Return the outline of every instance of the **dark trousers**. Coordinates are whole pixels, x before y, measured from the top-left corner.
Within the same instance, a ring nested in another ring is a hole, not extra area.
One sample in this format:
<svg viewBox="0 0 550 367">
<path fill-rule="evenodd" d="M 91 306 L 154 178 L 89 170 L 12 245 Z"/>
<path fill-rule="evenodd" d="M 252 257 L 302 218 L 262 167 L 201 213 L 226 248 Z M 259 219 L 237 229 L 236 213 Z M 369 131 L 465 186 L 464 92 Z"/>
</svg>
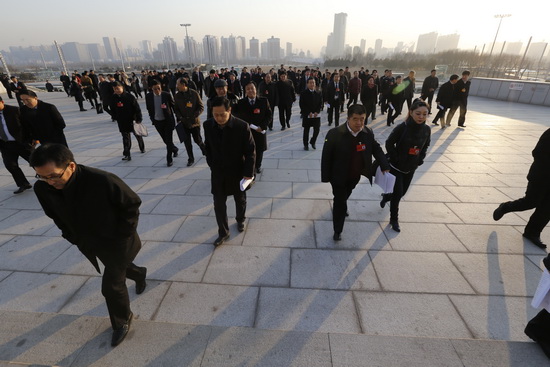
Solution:
<svg viewBox="0 0 550 367">
<path fill-rule="evenodd" d="M 24 145 L 18 142 L 14 141 L 9 141 L 7 142 L 0 140 L 0 150 L 5 168 L 9 171 L 18 187 L 29 185 L 29 183 L 24 174 L 20 168 L 18 164 L 18 158 L 21 157 L 28 162 L 32 149 L 30 145 Z"/>
<path fill-rule="evenodd" d="M 401 199 L 407 192 L 413 178 L 415 170 L 405 174 L 398 171 L 393 168 L 389 171 L 396 176 L 396 179 L 393 191 L 391 195 L 390 208 L 390 220 L 397 221 L 398 219 L 399 204 Z"/>
<path fill-rule="evenodd" d="M 291 116 L 292 105 L 281 105 L 281 103 L 278 107 L 279 115 L 279 119 L 281 126 L 281 127 L 285 127 L 285 123 L 290 128 L 289 123 Z"/>
<path fill-rule="evenodd" d="M 444 109 L 437 108 L 438 111 L 436 116 L 432 122 L 432 123 L 436 124 L 441 118 L 442 123 L 441 124 L 442 126 L 445 125 L 445 117 L 446 111 L 449 109 L 446 107 L 442 108 Z"/>
<path fill-rule="evenodd" d="M 368 118 L 370 115 L 373 120 L 375 117 L 376 107 L 376 103 L 373 101 L 364 101 L 366 102 L 362 102 L 366 110 L 366 114 L 365 125 L 367 124 Z"/>
<path fill-rule="evenodd" d="M 381 113 L 383 114 L 387 111 L 388 107 L 387 103 L 388 103 L 387 95 L 383 93 L 381 93 L 380 96 L 379 104 L 381 107 Z"/>
<path fill-rule="evenodd" d="M 309 136 L 310 126 L 304 127 L 303 136 L 303 141 L 304 147 L 308 147 L 308 143 L 315 144 L 320 131 L 320 127 L 319 125 L 315 125 L 314 127 L 313 125 L 313 133 L 311 139 L 312 140 L 309 140 Z"/>
<path fill-rule="evenodd" d="M 343 108 L 343 103 L 341 106 L 339 102 L 333 101 L 330 103 L 330 107 L 328 109 L 328 122 L 329 126 L 332 124 L 333 120 L 333 115 L 334 117 L 335 127 L 339 126 L 340 106 L 341 107 Z"/>
<path fill-rule="evenodd" d="M 140 151 L 144 152 L 145 151 L 145 147 L 143 137 L 139 136 L 134 133 L 126 132 L 121 132 L 123 143 L 123 155 L 126 156 L 131 156 L 130 150 L 132 145 L 131 140 L 131 135 L 129 134 L 133 134 L 136 138 Z"/>
<path fill-rule="evenodd" d="M 229 229 L 227 213 L 227 204 L 226 206 L 227 195 L 217 194 L 213 194 L 214 204 L 214 209 L 218 226 L 218 232 L 219 236 L 225 236 L 229 234 Z M 245 216 L 247 200 L 246 202 L 246 192 L 240 191 L 233 195 L 235 203 L 236 209 L 236 218 L 235 218 L 237 222 L 244 222 L 246 218 Z"/>
<path fill-rule="evenodd" d="M 12 91 L 9 85 L 10 84 L 3 84 L 4 88 L 5 87 L 8 97 L 11 99 L 13 98 Z"/>
<path fill-rule="evenodd" d="M 424 94 L 420 97 L 427 103 L 429 107 L 429 112 L 431 113 L 432 106 L 432 102 L 434 97 L 434 91 L 430 92 L 426 93 L 428 94 Z"/>
<path fill-rule="evenodd" d="M 256 148 L 258 147 L 256 145 L 255 156 L 256 154 L 255 163 L 255 167 L 257 168 L 261 168 L 264 152 L 264 150 Z"/>
<path fill-rule="evenodd" d="M 349 95 L 349 99 L 347 105 L 348 110 L 350 106 L 350 105 L 357 104 L 358 98 L 358 94 L 356 93 L 350 93 Z"/>
<path fill-rule="evenodd" d="M 173 140 L 173 131 L 174 127 L 168 121 L 162 120 L 161 121 L 157 120 L 153 120 L 152 122 L 163 141 L 166 146 L 167 154 L 166 159 L 167 157 L 167 162 L 172 162 L 172 157 L 173 153 L 177 152 L 178 148 L 174 145 Z"/>
<path fill-rule="evenodd" d="M 112 251 L 107 253 L 102 251 L 97 253 L 97 257 L 105 266 L 103 273 L 101 291 L 106 301 L 111 323 L 113 329 L 118 329 L 124 325 L 127 321 L 131 312 L 128 291 L 126 284 L 126 278 L 136 281 L 141 279 L 144 275 L 144 269 L 137 266 L 133 263 L 136 254 L 129 256 L 114 256 Z"/>
<path fill-rule="evenodd" d="M 465 118 L 467 111 L 467 105 L 465 102 L 459 101 L 454 101 L 452 105 L 447 116 L 446 122 L 448 126 L 449 125 L 457 109 L 460 108 L 460 110 L 458 122 L 458 126 L 463 126 L 465 122 Z"/>
<path fill-rule="evenodd" d="M 535 208 L 535 210 L 531 216 L 525 228 L 524 233 L 527 235 L 539 238 L 542 231 L 550 221 L 550 189 L 548 186 L 548 182 L 544 180 L 531 180 L 528 183 L 525 195 L 523 198 L 505 203 L 503 208 L 505 213 L 512 212 L 529 210 Z"/>
<path fill-rule="evenodd" d="M 333 203 L 333 227 L 335 233 L 341 233 L 343 230 L 347 209 L 347 201 L 353 190 L 356 186 L 359 181 L 360 177 L 348 179 L 343 185 L 331 182 L 333 195 L 334 196 Z"/>
<path fill-rule="evenodd" d="M 185 128 L 184 144 L 190 161 L 194 161 L 193 146 L 192 148 L 191 137 L 192 137 L 194 142 L 198 145 L 202 152 L 205 156 L 205 146 L 200 133 L 200 126 L 189 129 Z"/>
<path fill-rule="evenodd" d="M 388 102 L 388 107 L 387 124 L 388 126 L 392 124 L 397 117 L 401 114 L 403 106 L 403 101 L 399 102 L 392 103 L 394 109 L 392 110 Z"/>
</svg>

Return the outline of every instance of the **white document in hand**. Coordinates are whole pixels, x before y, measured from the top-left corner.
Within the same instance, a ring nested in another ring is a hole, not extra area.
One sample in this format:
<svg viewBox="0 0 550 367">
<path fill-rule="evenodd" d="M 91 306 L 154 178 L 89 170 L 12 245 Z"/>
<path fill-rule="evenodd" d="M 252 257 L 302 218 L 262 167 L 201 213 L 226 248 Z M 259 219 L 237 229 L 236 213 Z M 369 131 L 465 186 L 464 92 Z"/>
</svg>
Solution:
<svg viewBox="0 0 550 367">
<path fill-rule="evenodd" d="M 534 295 L 531 305 L 535 308 L 541 307 L 547 309 L 545 310 L 550 310 L 550 275 L 547 269 L 545 267 L 538 286 Z"/>
<path fill-rule="evenodd" d="M 253 180 L 252 178 L 248 179 L 243 178 L 240 182 L 240 189 L 241 191 L 245 191 L 246 189 L 250 184 Z"/>
<path fill-rule="evenodd" d="M 375 176 L 375 181 L 374 179 L 375 184 L 376 184 L 382 188 L 383 193 L 393 193 L 393 190 L 395 182 L 395 176 L 392 174 L 388 172 L 384 173 L 381 171 L 380 167 L 378 167 Z"/>
</svg>

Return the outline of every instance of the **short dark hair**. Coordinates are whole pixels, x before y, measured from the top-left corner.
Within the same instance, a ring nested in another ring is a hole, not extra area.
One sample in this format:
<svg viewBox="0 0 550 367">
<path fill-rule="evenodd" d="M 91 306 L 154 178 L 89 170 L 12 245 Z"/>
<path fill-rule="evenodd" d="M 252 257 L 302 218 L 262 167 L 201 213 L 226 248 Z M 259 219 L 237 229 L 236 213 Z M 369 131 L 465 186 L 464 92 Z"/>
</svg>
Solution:
<svg viewBox="0 0 550 367">
<path fill-rule="evenodd" d="M 463 77 L 465 75 L 470 75 L 470 71 L 466 70 L 462 72 Z"/>
<path fill-rule="evenodd" d="M 74 156 L 72 152 L 65 145 L 59 144 L 48 143 L 40 146 L 34 150 L 29 159 L 30 166 L 34 168 L 43 166 L 51 162 L 54 163 L 56 167 L 60 168 L 68 166 L 71 162 L 75 162 Z"/>
<path fill-rule="evenodd" d="M 31 97 L 37 97 L 37 95 L 34 91 L 30 90 L 26 89 L 28 90 L 22 90 L 20 93 L 20 95 L 27 95 Z"/>
<path fill-rule="evenodd" d="M 186 85 L 187 87 L 188 83 L 188 79 L 187 81 L 184 77 L 180 77 L 178 80 L 178 84 Z"/>
<path fill-rule="evenodd" d="M 436 69 L 432 69 L 431 72 L 438 71 Z"/>
<path fill-rule="evenodd" d="M 456 80 L 459 79 L 459 76 L 455 74 L 451 75 L 450 78 L 451 82 L 452 80 Z"/>
<path fill-rule="evenodd" d="M 353 114 L 363 115 L 361 114 L 366 114 L 366 109 L 363 105 L 359 104 L 354 104 L 348 108 L 347 115 L 349 119 Z"/>
<path fill-rule="evenodd" d="M 158 80 L 154 79 L 151 83 L 151 87 L 158 85 L 162 86 L 161 85 L 161 82 Z"/>
<path fill-rule="evenodd" d="M 230 103 L 229 99 L 224 96 L 217 96 L 212 99 L 212 108 L 222 106 L 224 107 L 227 112 L 230 108 Z"/>
<path fill-rule="evenodd" d="M 247 82 L 243 87 L 245 88 L 249 85 L 251 84 L 255 86 L 254 87 L 257 89 L 258 87 L 254 81 L 251 80 Z"/>
</svg>

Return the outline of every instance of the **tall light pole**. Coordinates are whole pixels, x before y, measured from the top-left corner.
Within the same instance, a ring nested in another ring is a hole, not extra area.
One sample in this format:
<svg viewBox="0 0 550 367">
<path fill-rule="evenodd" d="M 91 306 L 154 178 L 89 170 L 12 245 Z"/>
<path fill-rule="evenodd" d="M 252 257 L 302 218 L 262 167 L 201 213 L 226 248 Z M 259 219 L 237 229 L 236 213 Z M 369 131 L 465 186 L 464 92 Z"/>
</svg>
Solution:
<svg viewBox="0 0 550 367">
<path fill-rule="evenodd" d="M 502 19 L 507 17 L 511 17 L 511 14 L 498 14 L 493 16 L 496 18 L 500 18 L 499 22 L 495 36 L 490 52 L 489 57 L 490 58 L 492 54 L 496 41 L 499 31 L 502 21 Z"/>
<path fill-rule="evenodd" d="M 189 45 L 188 28 L 189 26 L 190 28 L 191 24 L 180 24 L 180 26 L 185 27 L 186 35 L 186 39 L 187 45 L 186 47 L 188 51 L 189 61 L 191 65 L 193 64 L 192 61 L 191 55 L 191 51 Z"/>
</svg>

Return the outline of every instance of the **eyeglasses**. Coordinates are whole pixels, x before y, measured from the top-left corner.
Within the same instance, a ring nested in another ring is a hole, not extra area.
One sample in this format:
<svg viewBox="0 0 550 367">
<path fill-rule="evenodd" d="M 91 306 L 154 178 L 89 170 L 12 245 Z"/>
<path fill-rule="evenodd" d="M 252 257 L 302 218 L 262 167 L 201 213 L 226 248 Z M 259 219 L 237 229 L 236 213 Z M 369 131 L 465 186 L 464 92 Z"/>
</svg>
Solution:
<svg viewBox="0 0 550 367">
<path fill-rule="evenodd" d="M 61 179 L 65 172 L 68 167 L 67 165 L 60 174 L 49 176 L 51 177 L 45 177 L 41 176 L 38 174 L 35 175 L 35 178 L 42 181 L 49 181 L 47 180 L 53 181 Z"/>
</svg>

